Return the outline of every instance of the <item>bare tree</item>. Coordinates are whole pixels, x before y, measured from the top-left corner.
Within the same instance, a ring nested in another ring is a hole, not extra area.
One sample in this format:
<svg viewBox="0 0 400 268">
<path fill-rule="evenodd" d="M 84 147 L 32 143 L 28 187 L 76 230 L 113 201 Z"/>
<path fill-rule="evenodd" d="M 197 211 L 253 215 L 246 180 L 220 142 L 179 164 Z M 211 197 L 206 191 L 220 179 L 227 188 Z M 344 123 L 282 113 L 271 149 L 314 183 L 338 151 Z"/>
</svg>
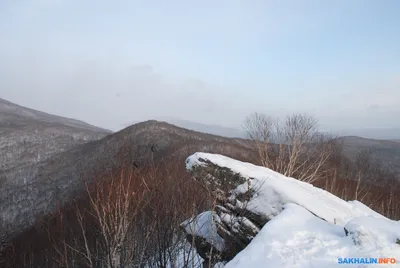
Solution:
<svg viewBox="0 0 400 268">
<path fill-rule="evenodd" d="M 122 264 L 127 264 L 132 261 L 131 257 L 126 258 L 125 263 L 123 263 L 122 254 L 122 249 L 127 246 L 125 244 L 127 238 L 128 232 L 132 223 L 132 219 L 140 212 L 141 204 L 145 199 L 146 190 L 138 194 L 131 185 L 135 182 L 131 171 L 129 175 L 121 174 L 120 178 L 116 180 L 112 179 L 111 182 L 104 185 L 96 185 L 96 190 L 94 194 L 90 194 L 90 191 L 88 190 L 91 206 L 93 210 L 93 215 L 97 221 L 101 231 L 100 233 L 103 239 L 107 254 L 106 260 L 108 268 L 121 267 Z M 89 259 L 90 252 L 87 252 L 86 254 Z"/>
<path fill-rule="evenodd" d="M 138 238 L 137 233 L 132 230 L 139 220 L 138 216 L 148 204 L 150 192 L 147 187 L 144 178 L 135 173 L 131 168 L 122 168 L 118 173 L 100 179 L 94 183 L 84 183 L 88 204 L 76 203 L 70 211 L 74 218 L 69 220 L 70 226 L 63 224 L 66 213 L 59 212 L 56 218 L 61 225 L 61 229 L 64 234 L 56 233 L 54 227 L 47 228 L 50 232 L 49 236 L 57 256 L 55 260 L 59 267 L 105 267 L 109 268 L 126 267 L 145 252 L 146 236 L 151 235 L 151 231 L 143 228 L 139 247 L 134 240 Z"/>
<path fill-rule="evenodd" d="M 300 180 L 312 182 L 324 176 L 326 171 L 323 167 L 338 148 L 334 138 L 318 131 L 318 125 L 316 120 L 312 117 L 305 115 L 295 115 L 289 116 L 283 121 L 275 120 L 265 114 L 254 113 L 246 118 L 244 126 L 250 140 L 258 153 L 262 165 L 290 177 L 295 177 Z"/>
<path fill-rule="evenodd" d="M 249 139 L 253 141 L 253 144 L 258 154 L 260 161 L 263 166 L 273 168 L 275 161 L 274 162 L 271 155 L 275 150 L 271 149 L 275 141 L 274 138 L 276 136 L 277 126 L 276 122 L 272 118 L 262 114 L 255 113 L 248 117 L 247 117 L 244 123 L 244 128 L 246 131 Z"/>
<path fill-rule="evenodd" d="M 99 178 L 91 183 L 84 183 L 86 195 L 83 200 L 75 202 L 67 210 L 63 209 L 54 215 L 58 226 L 46 221 L 46 230 L 53 246 L 53 267 L 98 267 L 102 268 L 129 267 L 191 267 L 190 261 L 195 257 L 186 240 L 186 234 L 180 229 L 180 223 L 205 206 L 207 201 L 201 190 L 190 179 L 190 174 L 186 172 L 185 166 L 171 162 L 155 165 L 151 159 L 139 170 L 126 165 L 116 172 Z"/>
</svg>

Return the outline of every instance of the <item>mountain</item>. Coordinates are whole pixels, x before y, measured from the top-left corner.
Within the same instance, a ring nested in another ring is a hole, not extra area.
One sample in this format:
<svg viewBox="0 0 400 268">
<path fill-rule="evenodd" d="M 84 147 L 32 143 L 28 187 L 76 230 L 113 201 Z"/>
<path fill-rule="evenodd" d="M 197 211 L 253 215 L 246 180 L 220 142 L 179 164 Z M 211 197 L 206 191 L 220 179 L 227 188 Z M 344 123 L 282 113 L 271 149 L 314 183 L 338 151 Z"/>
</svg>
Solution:
<svg viewBox="0 0 400 268">
<path fill-rule="evenodd" d="M 53 115 L 20 106 L 4 99 L 0 99 L 0 177 L 3 172 L 16 168 L 21 168 L 48 158 L 53 155 L 60 152 L 65 151 L 77 145 L 102 138 L 111 133 L 110 131 L 90 125 L 84 122 L 76 120 Z"/>
<path fill-rule="evenodd" d="M 226 137 L 239 138 L 246 138 L 246 133 L 243 131 L 239 129 L 221 126 L 219 125 L 205 124 L 184 120 L 173 118 L 167 118 L 162 121 L 165 121 L 174 125 L 188 129 L 200 132 L 212 134 Z M 160 120 L 162 120 L 161 117 Z"/>
<path fill-rule="evenodd" d="M 16 104 L 0 98 L 0 122 L 6 125 L 15 126 L 22 122 L 30 122 L 34 121 L 39 122 L 56 123 L 77 128 L 98 132 L 110 133 L 111 131 L 104 129 L 91 125 L 79 120 L 68 118 L 58 116 L 39 111 L 21 106 Z M 14 124 L 9 123 L 11 120 L 15 120 Z"/>
<path fill-rule="evenodd" d="M 369 139 L 390 140 L 400 140 L 400 128 L 367 128 L 363 129 L 347 129 L 338 131 L 334 131 L 337 132 L 339 136 L 357 136 Z"/>
<path fill-rule="evenodd" d="M 204 124 L 192 121 L 180 119 L 172 117 L 156 117 L 155 120 L 167 122 L 173 125 L 187 129 L 199 132 L 211 134 L 225 137 L 236 138 L 246 138 L 246 133 L 240 129 L 210 124 Z M 132 123 L 138 123 L 137 121 Z"/>
<path fill-rule="evenodd" d="M 139 168 L 149 161 L 160 163 L 171 160 L 175 163 L 179 161 L 184 161 L 189 154 L 199 150 L 238 156 L 247 159 L 252 152 L 247 146 L 247 141 L 243 139 L 234 139 L 196 132 L 178 127 L 167 123 L 152 120 L 133 125 L 116 133 L 111 134 L 99 140 L 95 140 L 54 155 L 52 157 L 27 166 L 11 169 L 3 173 L 2 184 L 0 191 L 0 235 L 5 242 L 10 237 L 17 234 L 33 225 L 37 216 L 53 212 L 57 205 L 62 205 L 79 195 L 83 188 L 82 180 L 91 180 L 95 175 L 112 170 L 124 164 L 134 165 Z"/>
</svg>

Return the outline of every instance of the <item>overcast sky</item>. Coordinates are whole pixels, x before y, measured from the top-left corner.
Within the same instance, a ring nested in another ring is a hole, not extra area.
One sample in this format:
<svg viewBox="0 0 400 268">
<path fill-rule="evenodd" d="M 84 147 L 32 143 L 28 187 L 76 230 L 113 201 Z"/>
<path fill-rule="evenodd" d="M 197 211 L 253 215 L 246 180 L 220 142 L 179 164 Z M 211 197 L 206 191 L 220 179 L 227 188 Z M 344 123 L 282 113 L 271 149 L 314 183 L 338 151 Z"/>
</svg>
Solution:
<svg viewBox="0 0 400 268">
<path fill-rule="evenodd" d="M 19 104 L 51 113 L 80 119 L 99 126 L 116 130 L 130 122 L 157 117 L 174 117 L 205 123 L 235 127 L 240 126 L 246 114 L 256 111 L 276 116 L 299 112 L 315 115 L 326 128 L 400 127 L 400 0 L 338 0 L 334 1 L 206 0 L 197 1 L 179 0 L 158 1 L 110 0 L 0 0 L 0 97 Z"/>
</svg>

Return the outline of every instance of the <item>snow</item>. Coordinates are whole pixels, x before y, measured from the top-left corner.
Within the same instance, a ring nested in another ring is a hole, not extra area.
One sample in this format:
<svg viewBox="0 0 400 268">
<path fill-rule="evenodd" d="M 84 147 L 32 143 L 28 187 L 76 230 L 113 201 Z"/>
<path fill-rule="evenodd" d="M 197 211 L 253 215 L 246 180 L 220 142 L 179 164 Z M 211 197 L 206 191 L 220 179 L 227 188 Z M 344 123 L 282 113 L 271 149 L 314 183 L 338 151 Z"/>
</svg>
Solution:
<svg viewBox="0 0 400 268">
<path fill-rule="evenodd" d="M 201 257 L 197 252 L 194 246 L 187 241 L 182 241 L 174 245 L 168 250 L 164 260 L 162 260 L 166 262 L 165 268 L 178 268 L 183 267 L 198 268 L 202 268 L 203 266 L 202 264 L 204 260 Z M 144 268 L 151 268 L 160 266 L 159 260 L 161 259 L 157 252 L 154 257 L 148 259 L 146 265 L 145 263 Z M 133 264 L 128 267 L 138 267 Z"/>
<path fill-rule="evenodd" d="M 379 214 L 362 206 L 359 202 L 355 203 L 347 202 L 319 188 L 315 187 L 308 183 L 302 182 L 295 179 L 284 176 L 267 168 L 244 162 L 238 161 L 222 155 L 205 153 L 196 153 L 187 159 L 186 165 L 189 170 L 196 166 L 205 164 L 201 159 L 208 160 L 221 167 L 225 167 L 229 168 L 234 172 L 239 173 L 245 178 L 249 180 L 250 187 L 260 193 L 256 196 L 247 204 L 247 208 L 259 214 L 266 215 L 270 220 L 282 211 L 284 205 L 288 203 L 294 203 L 306 208 L 311 212 L 321 218 L 331 223 L 343 226 L 351 219 L 357 216 L 365 216 L 384 217 Z M 236 188 L 236 194 L 248 191 L 249 187 L 247 182 Z"/>
<path fill-rule="evenodd" d="M 204 238 L 208 242 L 214 246 L 218 251 L 222 252 L 224 248 L 224 241 L 222 237 L 217 233 L 217 228 L 215 223 L 216 221 L 221 222 L 221 219 L 215 214 L 210 211 L 206 211 L 193 218 L 189 219 L 182 223 L 182 225 L 185 229 L 186 233 Z"/>
<path fill-rule="evenodd" d="M 188 243 L 185 243 L 179 248 L 177 253 L 175 257 L 175 261 L 172 263 L 173 262 L 168 262 L 166 268 L 186 267 L 188 266 L 194 268 L 201 268 L 202 266 L 203 259 L 198 255 L 194 247 Z M 153 266 L 149 266 L 148 268 L 155 267 Z"/>
<path fill-rule="evenodd" d="M 345 225 L 345 229 L 350 233 L 357 244 L 359 244 L 365 248 L 370 246 L 389 245 L 395 245 L 398 239 L 400 239 L 400 224 L 399 222 L 386 219 L 382 219 L 367 217 L 359 217 L 350 221 Z"/>
<path fill-rule="evenodd" d="M 215 268 L 224 268 L 225 267 L 225 263 L 221 262 L 219 262 L 215 264 L 214 267 Z"/>
<path fill-rule="evenodd" d="M 247 205 L 247 208 L 261 215 L 266 215 L 269 220 L 247 247 L 225 266 L 227 268 L 256 267 L 338 267 L 338 258 L 400 258 L 400 246 L 397 242 L 400 237 L 400 223 L 390 220 L 357 201 L 351 201 L 347 202 L 321 189 L 295 179 L 284 176 L 267 168 L 235 160 L 222 155 L 205 153 L 196 153 L 187 158 L 186 165 L 189 170 L 197 166 L 208 165 L 204 161 L 209 161 L 218 166 L 228 168 L 246 178 L 247 182 L 237 187 L 232 193 L 232 199 L 239 193 L 247 192 L 250 188 L 258 192 Z M 371 267 L 375 265 L 364 264 L 357 267 Z M 201 233 L 202 236 L 207 237 L 207 233 Z M 225 221 L 230 219 L 221 219 Z"/>
<path fill-rule="evenodd" d="M 365 211 L 363 212 L 367 215 L 372 215 L 378 218 L 382 218 L 383 216 L 362 203 L 356 200 L 352 200 L 354 201 L 348 201 L 352 206 L 353 208 L 357 208 L 358 210 Z"/>
<path fill-rule="evenodd" d="M 316 217 L 304 208 L 295 204 L 287 204 L 282 212 L 264 226 L 260 232 L 244 250 L 239 253 L 236 257 L 225 266 L 225 268 L 252 267 L 270 267 L 297 267 L 301 268 L 324 267 L 338 267 L 338 258 L 387 258 L 396 257 L 400 256 L 400 246 L 393 243 L 391 247 L 384 243 L 376 243 L 367 248 L 361 245 L 354 245 L 353 236 L 346 236 L 344 229 L 337 225 L 331 224 Z M 369 226 L 368 230 L 377 230 L 384 231 L 375 224 L 381 224 L 385 222 L 389 232 L 395 232 L 393 228 L 399 227 L 393 222 L 389 224 L 390 220 L 379 219 L 368 217 L 358 218 L 356 223 L 351 224 L 352 227 L 361 226 Z M 378 237 L 370 237 L 366 236 L 361 239 L 365 242 L 372 238 L 375 239 Z M 365 267 L 373 267 L 366 265 Z"/>
</svg>

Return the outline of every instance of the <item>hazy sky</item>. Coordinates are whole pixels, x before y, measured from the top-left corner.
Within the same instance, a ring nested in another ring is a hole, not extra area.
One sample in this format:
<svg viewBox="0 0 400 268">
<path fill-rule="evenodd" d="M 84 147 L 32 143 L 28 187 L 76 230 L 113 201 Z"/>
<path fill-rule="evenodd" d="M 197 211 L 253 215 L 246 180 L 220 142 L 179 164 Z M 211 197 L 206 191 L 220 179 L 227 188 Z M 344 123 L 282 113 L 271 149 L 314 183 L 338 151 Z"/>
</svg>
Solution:
<svg viewBox="0 0 400 268">
<path fill-rule="evenodd" d="M 0 97 L 20 104 L 47 112 L 80 119 L 99 126 L 116 130 L 130 122 L 161 116 L 177 117 L 198 122 L 238 127 L 246 115 L 254 111 L 264 112 L 274 116 L 297 112 L 303 112 L 317 116 L 323 126 L 335 128 L 400 127 L 400 0 L 355 0 L 315 1 L 203 0 L 199 1 L 177 0 L 160 1 L 106 0 L 0 0 Z"/>
</svg>

